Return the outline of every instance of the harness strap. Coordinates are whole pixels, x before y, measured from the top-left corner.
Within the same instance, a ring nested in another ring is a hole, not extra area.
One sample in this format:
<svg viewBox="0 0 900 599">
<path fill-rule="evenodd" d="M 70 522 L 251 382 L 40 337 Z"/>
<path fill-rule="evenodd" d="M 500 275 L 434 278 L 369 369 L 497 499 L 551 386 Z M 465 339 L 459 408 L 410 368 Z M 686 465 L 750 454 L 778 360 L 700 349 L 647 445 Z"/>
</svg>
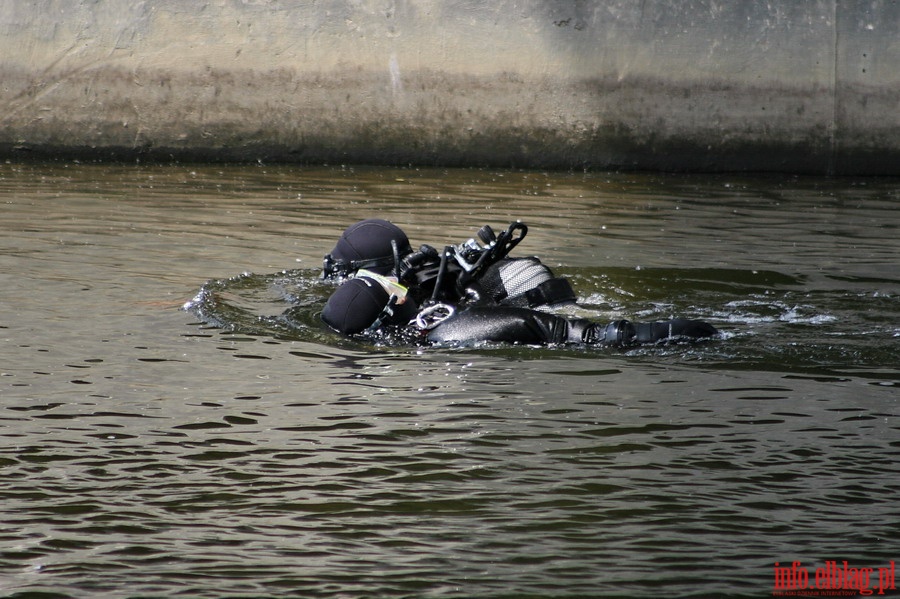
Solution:
<svg viewBox="0 0 900 599">
<path fill-rule="evenodd" d="M 394 308 L 397 304 L 398 297 L 392 294 L 389 299 L 389 300 L 373 323 L 363 332 L 369 334 L 376 332 L 381 328 L 384 322 L 393 317 L 394 313 Z"/>
<path fill-rule="evenodd" d="M 550 306 L 563 303 L 575 302 L 577 297 L 569 281 L 562 277 L 547 279 L 535 287 L 521 294 L 501 300 L 501 304 L 524 307 Z"/>
<path fill-rule="evenodd" d="M 395 266 L 398 258 L 394 255 L 364 260 L 357 260 L 347 261 L 334 259 L 330 253 L 323 258 L 323 268 L 322 279 L 326 278 L 335 274 L 342 276 L 347 276 L 357 270 L 378 267 Z"/>
</svg>

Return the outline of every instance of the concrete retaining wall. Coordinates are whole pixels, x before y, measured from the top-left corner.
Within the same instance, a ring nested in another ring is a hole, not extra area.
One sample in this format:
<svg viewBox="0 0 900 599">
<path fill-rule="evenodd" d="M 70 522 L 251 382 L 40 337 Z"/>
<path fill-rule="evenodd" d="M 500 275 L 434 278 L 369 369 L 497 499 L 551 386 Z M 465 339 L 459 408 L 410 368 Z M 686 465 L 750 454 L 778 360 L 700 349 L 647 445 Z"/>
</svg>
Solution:
<svg viewBox="0 0 900 599">
<path fill-rule="evenodd" d="M 243 160 L 511 166 L 520 167 L 751 170 L 900 175 L 900 0 L 719 0 L 491 0 L 154 0 L 0 0 L 0 155 L 149 159 Z"/>
</svg>

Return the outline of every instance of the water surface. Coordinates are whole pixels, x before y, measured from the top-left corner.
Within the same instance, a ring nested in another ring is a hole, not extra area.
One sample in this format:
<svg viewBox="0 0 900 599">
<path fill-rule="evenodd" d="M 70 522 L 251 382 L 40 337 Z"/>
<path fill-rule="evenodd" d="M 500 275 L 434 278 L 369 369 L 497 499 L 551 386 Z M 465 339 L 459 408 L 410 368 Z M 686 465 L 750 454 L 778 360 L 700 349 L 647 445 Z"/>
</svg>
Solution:
<svg viewBox="0 0 900 599">
<path fill-rule="evenodd" d="M 348 597 L 759 597 L 773 594 L 773 564 L 798 561 L 812 573 L 829 559 L 878 568 L 898 558 L 898 392 L 898 199 L 896 180 L 351 168 L 0 164 L 0 398 L 0 592 L 13 597 L 267 596 Z M 524 220 L 531 228 L 517 254 L 536 254 L 575 285 L 585 316 L 645 320 L 676 315 L 707 319 L 723 331 L 722 338 L 706 343 L 628 349 L 488 347 L 468 351 L 375 346 L 339 339 L 319 325 L 315 312 L 329 289 L 315 279 L 321 260 L 345 225 L 376 215 L 402 225 L 414 242 L 440 245 L 470 238 L 481 225 Z"/>
</svg>

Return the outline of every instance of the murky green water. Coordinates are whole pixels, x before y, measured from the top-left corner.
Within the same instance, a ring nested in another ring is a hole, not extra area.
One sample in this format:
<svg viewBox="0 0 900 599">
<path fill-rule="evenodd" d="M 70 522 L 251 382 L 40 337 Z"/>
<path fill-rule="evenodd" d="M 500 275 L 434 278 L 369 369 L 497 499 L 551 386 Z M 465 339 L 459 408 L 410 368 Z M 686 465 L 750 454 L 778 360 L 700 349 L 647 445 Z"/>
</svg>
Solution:
<svg viewBox="0 0 900 599">
<path fill-rule="evenodd" d="M 0 164 L 0 499 L 0 593 L 12 597 L 645 597 L 772 596 L 775 565 L 800 561 L 811 577 L 830 560 L 878 569 L 900 557 L 898 392 L 900 345 L 900 185 L 897 181 L 650 175 L 279 167 L 22 165 Z M 338 339 L 319 326 L 314 312 L 329 290 L 314 280 L 322 257 L 346 225 L 373 215 L 401 224 L 415 244 L 461 242 L 486 222 L 498 227 L 519 218 L 531 226 L 518 254 L 534 253 L 573 281 L 586 313 L 599 319 L 686 316 L 708 319 L 725 333 L 710 343 L 616 350 L 505 348 L 470 350 L 374 347 Z M 212 327 L 181 307 L 203 288 L 216 300 L 207 307 L 225 328 Z"/>
</svg>

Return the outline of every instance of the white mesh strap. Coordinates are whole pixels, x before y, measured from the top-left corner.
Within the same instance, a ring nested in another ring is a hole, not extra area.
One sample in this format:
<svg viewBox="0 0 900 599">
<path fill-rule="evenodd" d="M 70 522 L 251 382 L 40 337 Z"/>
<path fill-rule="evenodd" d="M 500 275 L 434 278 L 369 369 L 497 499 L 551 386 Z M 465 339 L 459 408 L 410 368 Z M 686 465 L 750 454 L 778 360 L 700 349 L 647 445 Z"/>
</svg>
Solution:
<svg viewBox="0 0 900 599">
<path fill-rule="evenodd" d="M 508 297 L 515 297 L 535 288 L 553 277 L 552 273 L 549 268 L 542 264 L 536 259 L 522 259 L 518 260 L 511 260 L 499 265 L 499 274 Z"/>
</svg>

